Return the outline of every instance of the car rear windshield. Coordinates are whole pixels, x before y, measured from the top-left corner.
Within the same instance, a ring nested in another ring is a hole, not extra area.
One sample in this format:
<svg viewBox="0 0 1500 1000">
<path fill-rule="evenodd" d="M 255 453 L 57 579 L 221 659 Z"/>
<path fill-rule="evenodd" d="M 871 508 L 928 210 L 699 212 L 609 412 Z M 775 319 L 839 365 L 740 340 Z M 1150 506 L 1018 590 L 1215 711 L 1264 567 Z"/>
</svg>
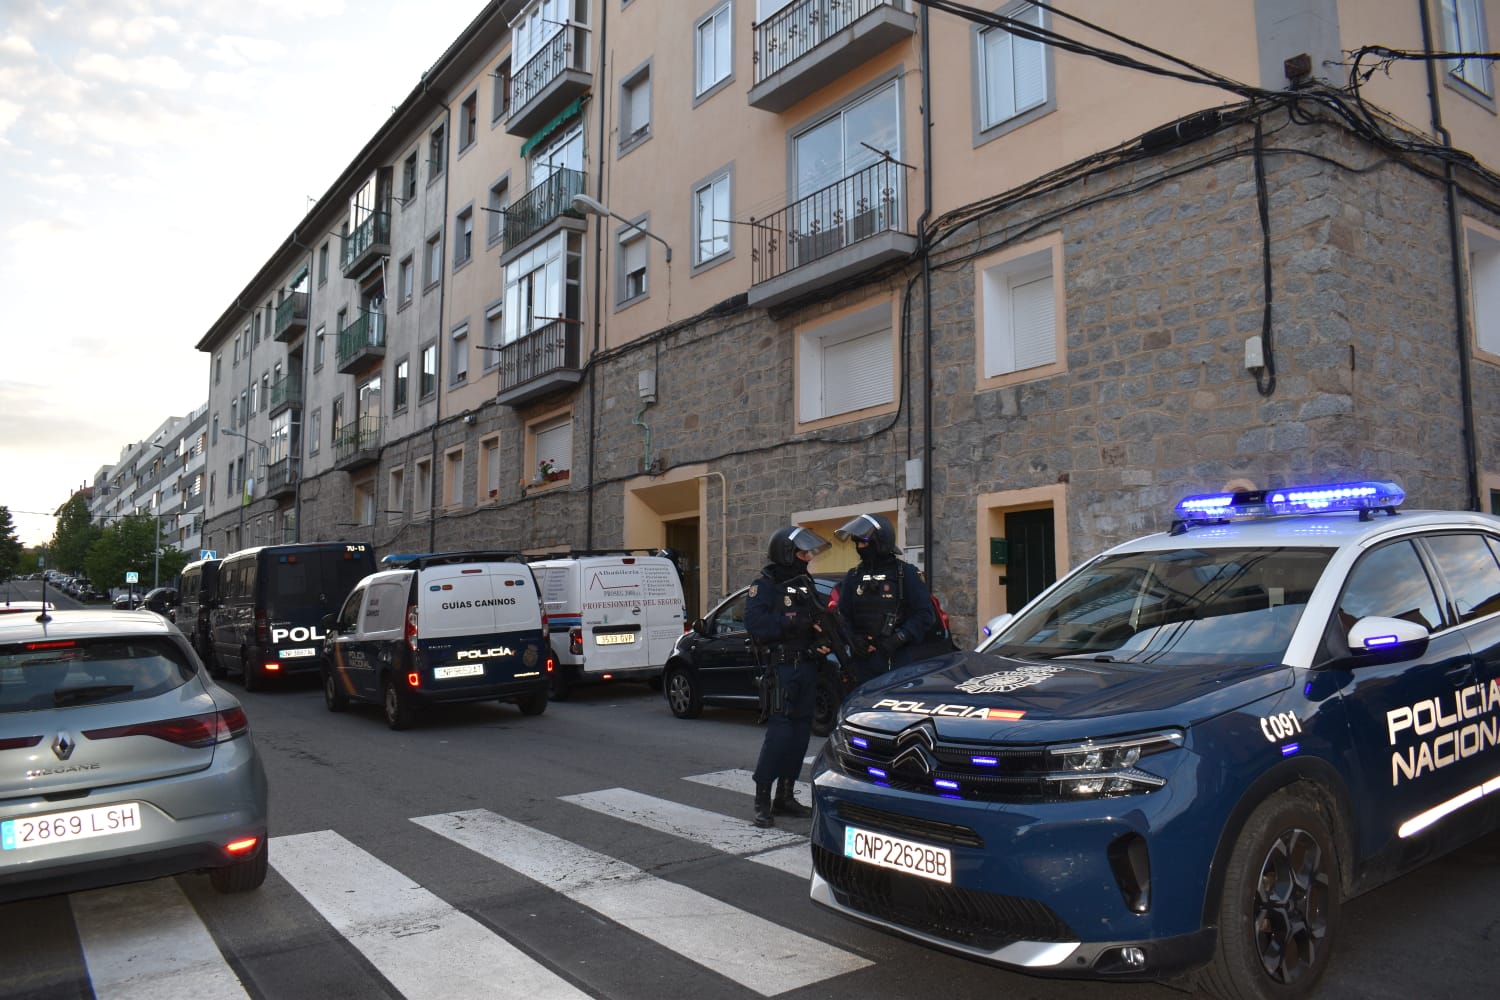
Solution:
<svg viewBox="0 0 1500 1000">
<path fill-rule="evenodd" d="M 130 701 L 158 695 L 181 686 L 194 676 L 195 669 L 185 653 L 169 639 L 152 637 L 47 640 L 0 646 L 0 715 L 104 702 Z"/>
<path fill-rule="evenodd" d="M 325 613 L 335 612 L 344 599 L 357 583 L 374 569 L 368 552 L 361 553 L 330 550 L 282 556 L 273 559 L 263 589 L 267 612 L 272 619 L 293 617 L 312 609 Z"/>
<path fill-rule="evenodd" d="M 1277 548 L 1239 549 L 1207 548 L 1124 554 L 1104 558 L 1085 568 L 1002 631 L 990 651 L 1031 658 L 1095 657 L 1151 664 L 1280 662 L 1312 591 L 1333 553 L 1330 549 Z"/>
</svg>

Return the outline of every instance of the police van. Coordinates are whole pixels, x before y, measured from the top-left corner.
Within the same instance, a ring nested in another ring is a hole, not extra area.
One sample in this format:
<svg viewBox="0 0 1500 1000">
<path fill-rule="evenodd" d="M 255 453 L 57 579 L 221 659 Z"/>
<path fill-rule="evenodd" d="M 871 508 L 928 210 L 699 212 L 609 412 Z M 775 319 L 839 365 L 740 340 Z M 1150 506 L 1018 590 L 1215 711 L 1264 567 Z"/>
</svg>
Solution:
<svg viewBox="0 0 1500 1000">
<path fill-rule="evenodd" d="M 513 555 L 488 552 L 461 552 L 404 557 L 404 567 L 376 572 L 356 585 L 337 614 L 324 620 L 327 637 L 322 675 L 327 709 L 342 712 L 353 699 L 381 704 L 391 729 L 408 728 L 419 710 L 430 706 L 497 699 L 515 703 L 526 716 L 544 712 L 554 660 L 544 626 L 538 587 L 530 568 Z"/>
<path fill-rule="evenodd" d="M 851 695 L 814 770 L 812 901 L 826 908 L 939 949 L 1037 974 L 1127 980 L 1193 975 L 1201 989 L 1224 998 L 1307 996 L 1330 965 L 1342 928 L 1341 903 L 1500 826 L 1500 518 L 1477 513 L 1402 511 L 1404 493 L 1390 482 L 1358 482 L 1189 497 L 1177 505 L 1172 530 L 1119 545 L 1072 571 L 998 627 L 978 651 L 955 653 L 883 675 Z"/>
<path fill-rule="evenodd" d="M 213 657 L 210 626 L 210 611 L 218 593 L 218 571 L 222 560 L 211 558 L 188 563 L 179 574 L 177 589 L 179 597 L 176 621 L 177 626 L 187 637 L 190 644 L 206 664 L 211 664 Z"/>
<path fill-rule="evenodd" d="M 265 546 L 243 550 L 223 558 L 218 569 L 218 596 L 211 601 L 209 617 L 213 657 L 212 669 L 217 677 L 230 672 L 241 673 L 246 690 L 257 690 L 271 678 L 319 670 L 322 652 L 322 618 L 338 610 L 356 583 L 375 569 L 373 547 L 360 541 Z"/>
<path fill-rule="evenodd" d="M 644 680 L 659 684 L 662 670 L 684 628 L 686 613 L 682 585 L 676 566 L 667 556 L 617 553 L 578 553 L 530 562 L 540 587 L 558 665 L 553 679 L 552 698 L 562 701 L 574 685 L 624 679 Z"/>
</svg>

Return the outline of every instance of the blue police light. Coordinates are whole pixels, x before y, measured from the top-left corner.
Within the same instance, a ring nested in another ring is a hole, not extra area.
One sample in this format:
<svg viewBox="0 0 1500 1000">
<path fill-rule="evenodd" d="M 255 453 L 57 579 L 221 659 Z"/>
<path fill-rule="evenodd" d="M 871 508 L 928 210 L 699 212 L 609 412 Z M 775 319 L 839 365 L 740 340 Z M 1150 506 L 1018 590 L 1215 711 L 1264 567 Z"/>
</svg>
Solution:
<svg viewBox="0 0 1500 1000">
<path fill-rule="evenodd" d="M 1366 648 L 1377 648 L 1393 646 L 1400 641 L 1398 636 L 1394 635 L 1383 635 L 1379 636 L 1372 636 L 1365 639 L 1364 644 Z"/>
<path fill-rule="evenodd" d="M 850 740 L 853 745 L 861 749 L 868 749 L 868 741 L 866 738 L 858 736 L 853 736 Z"/>
<path fill-rule="evenodd" d="M 1260 491 L 1224 492 L 1184 497 L 1173 509 L 1182 522 L 1216 522 L 1239 518 L 1338 512 L 1394 511 L 1405 499 L 1404 489 L 1390 481 L 1355 481 L 1351 482 L 1299 486 Z"/>
<path fill-rule="evenodd" d="M 959 787 L 958 782 L 946 779 L 934 779 L 934 784 L 936 787 L 952 791 L 957 791 Z"/>
<path fill-rule="evenodd" d="M 973 756 L 970 763 L 977 766 L 984 766 L 991 767 L 998 766 L 998 759 L 993 757 L 983 756 Z"/>
<path fill-rule="evenodd" d="M 1290 743 L 1281 747 L 1281 752 L 1282 756 L 1286 757 L 1294 755 L 1300 751 L 1300 743 Z"/>
<path fill-rule="evenodd" d="M 879 779 L 884 779 L 888 777 L 887 773 L 883 769 L 872 767 L 868 767 L 867 772 L 873 777 Z"/>
</svg>

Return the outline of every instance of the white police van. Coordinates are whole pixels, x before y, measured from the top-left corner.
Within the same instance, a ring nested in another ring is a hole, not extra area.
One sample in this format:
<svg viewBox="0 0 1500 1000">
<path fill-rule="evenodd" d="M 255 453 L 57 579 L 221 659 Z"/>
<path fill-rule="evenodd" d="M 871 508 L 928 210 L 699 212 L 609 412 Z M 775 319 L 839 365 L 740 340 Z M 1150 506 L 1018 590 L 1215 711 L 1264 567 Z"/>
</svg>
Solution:
<svg viewBox="0 0 1500 1000">
<path fill-rule="evenodd" d="M 401 568 L 374 573 L 357 584 L 338 613 L 323 622 L 327 635 L 323 671 L 325 701 L 329 711 L 343 711 L 352 699 L 380 703 L 391 729 L 407 728 L 422 707 L 489 700 L 513 701 L 526 716 L 544 712 L 554 659 L 548 644 L 536 581 L 529 567 L 510 553 L 459 552 L 408 557 Z"/>
<path fill-rule="evenodd" d="M 558 667 L 552 683 L 552 698 L 562 700 L 573 685 L 623 679 L 660 682 L 662 670 L 685 626 L 686 610 L 681 581 L 675 564 L 665 556 L 612 553 L 577 554 L 530 562 L 540 585 Z"/>
</svg>

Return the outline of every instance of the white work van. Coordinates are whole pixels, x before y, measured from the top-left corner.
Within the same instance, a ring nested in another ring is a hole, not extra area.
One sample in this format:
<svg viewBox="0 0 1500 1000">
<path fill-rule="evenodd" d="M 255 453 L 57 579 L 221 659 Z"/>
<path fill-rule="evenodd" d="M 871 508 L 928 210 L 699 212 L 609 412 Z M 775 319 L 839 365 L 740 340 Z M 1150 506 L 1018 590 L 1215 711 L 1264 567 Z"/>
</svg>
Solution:
<svg viewBox="0 0 1500 1000">
<path fill-rule="evenodd" d="M 576 554 L 530 562 L 540 588 L 558 666 L 552 677 L 552 699 L 562 700 L 573 685 L 629 678 L 659 683 L 662 670 L 685 626 L 685 600 L 676 566 L 665 556 L 618 554 Z"/>
</svg>

